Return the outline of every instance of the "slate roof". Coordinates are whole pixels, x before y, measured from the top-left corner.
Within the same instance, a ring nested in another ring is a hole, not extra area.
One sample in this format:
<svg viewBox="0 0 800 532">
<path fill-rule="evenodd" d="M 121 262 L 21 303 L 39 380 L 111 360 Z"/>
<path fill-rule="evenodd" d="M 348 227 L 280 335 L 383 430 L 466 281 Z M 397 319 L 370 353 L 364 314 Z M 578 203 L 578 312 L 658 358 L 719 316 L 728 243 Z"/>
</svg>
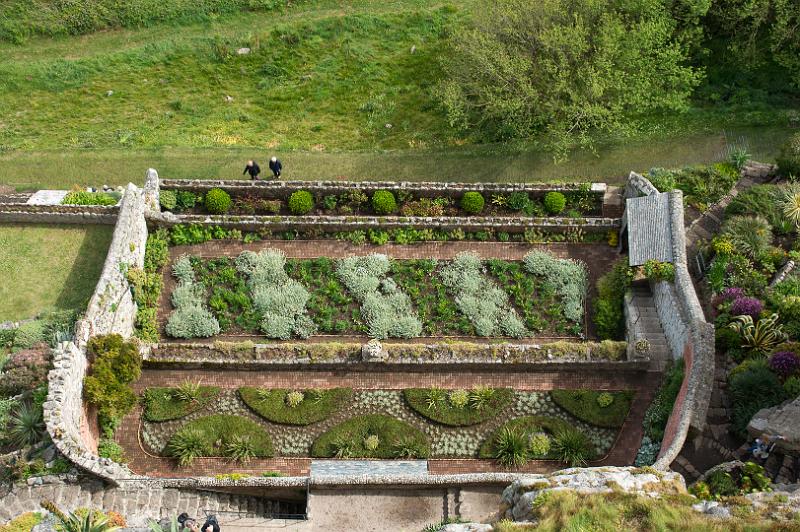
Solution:
<svg viewBox="0 0 800 532">
<path fill-rule="evenodd" d="M 658 193 L 647 196 L 627 199 L 626 208 L 628 238 L 629 266 L 639 266 L 652 259 L 663 262 L 674 262 L 673 251 L 669 195 L 665 193 Z"/>
</svg>

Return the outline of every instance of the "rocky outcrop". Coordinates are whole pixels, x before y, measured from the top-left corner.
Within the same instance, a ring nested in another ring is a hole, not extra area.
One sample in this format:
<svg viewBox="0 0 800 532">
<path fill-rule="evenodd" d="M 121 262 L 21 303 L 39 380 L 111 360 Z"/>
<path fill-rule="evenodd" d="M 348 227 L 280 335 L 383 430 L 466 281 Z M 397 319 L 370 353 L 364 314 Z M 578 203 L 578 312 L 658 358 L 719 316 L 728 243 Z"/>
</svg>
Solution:
<svg viewBox="0 0 800 532">
<path fill-rule="evenodd" d="M 754 437 L 765 435 L 771 437 L 779 436 L 783 438 L 776 441 L 776 447 L 788 452 L 800 452 L 800 398 L 775 407 L 763 409 L 757 412 L 750 421 L 747 428 L 749 433 Z"/>
</svg>

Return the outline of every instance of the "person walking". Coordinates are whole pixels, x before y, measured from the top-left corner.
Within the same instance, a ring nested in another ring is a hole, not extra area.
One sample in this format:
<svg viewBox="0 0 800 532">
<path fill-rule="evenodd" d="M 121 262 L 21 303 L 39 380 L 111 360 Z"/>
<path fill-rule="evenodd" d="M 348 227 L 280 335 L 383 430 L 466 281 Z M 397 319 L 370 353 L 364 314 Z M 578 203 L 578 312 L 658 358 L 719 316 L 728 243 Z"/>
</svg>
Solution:
<svg viewBox="0 0 800 532">
<path fill-rule="evenodd" d="M 244 170 L 242 175 L 250 173 L 251 180 L 258 180 L 261 170 L 258 164 L 254 160 L 249 160 Z"/>
<path fill-rule="evenodd" d="M 277 157 L 273 156 L 270 160 L 269 164 L 269 168 L 273 173 L 275 179 L 280 179 L 282 168 L 282 163 Z"/>
</svg>

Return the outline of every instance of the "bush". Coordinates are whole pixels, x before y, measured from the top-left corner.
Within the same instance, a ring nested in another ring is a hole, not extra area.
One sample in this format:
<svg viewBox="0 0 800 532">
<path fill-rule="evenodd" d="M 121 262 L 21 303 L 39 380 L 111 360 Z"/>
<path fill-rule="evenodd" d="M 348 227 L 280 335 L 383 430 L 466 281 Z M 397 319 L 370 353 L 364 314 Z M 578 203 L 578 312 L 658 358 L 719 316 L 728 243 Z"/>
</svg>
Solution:
<svg viewBox="0 0 800 532">
<path fill-rule="evenodd" d="M 787 399 L 794 399 L 800 396 L 800 377 L 793 376 L 786 379 L 783 384 L 784 391 Z"/>
<path fill-rule="evenodd" d="M 404 389 L 404 397 L 410 408 L 426 418 L 439 423 L 450 426 L 468 426 L 478 424 L 497 417 L 508 407 L 514 396 L 513 390 L 507 388 L 487 389 L 476 388 L 467 393 L 467 404 L 461 407 L 454 405 L 442 395 L 437 396 L 431 389 L 419 388 Z M 490 397 L 484 401 L 481 396 L 485 393 L 485 390 L 492 390 Z"/>
<path fill-rule="evenodd" d="M 111 206 L 116 205 L 119 201 L 119 197 L 105 192 L 90 192 L 82 190 L 73 190 L 66 195 L 60 204 L 66 205 Z"/>
<path fill-rule="evenodd" d="M 140 378 L 142 361 L 137 344 L 131 341 L 125 342 L 120 335 L 97 336 L 90 339 L 87 345 L 87 352 L 92 363 L 84 382 L 84 394 L 88 402 L 97 406 L 101 426 L 112 426 L 132 409 L 136 403 L 136 397 L 130 385 Z"/>
<path fill-rule="evenodd" d="M 378 190 L 373 193 L 371 201 L 372 207 L 375 213 L 379 215 L 387 215 L 393 213 L 397 210 L 397 205 L 394 194 L 390 191 L 386 190 Z"/>
<path fill-rule="evenodd" d="M 39 344 L 31 348 L 19 351 L 10 355 L 2 368 L 0 375 L 0 395 L 10 397 L 30 391 L 46 383 L 48 372 L 51 366 L 51 350 L 46 344 Z"/>
<path fill-rule="evenodd" d="M 295 215 L 306 215 L 314 209 L 314 200 L 312 194 L 309 192 L 304 190 L 300 190 L 292 193 L 288 201 L 288 207 L 291 213 Z"/>
<path fill-rule="evenodd" d="M 167 454 L 178 459 L 179 465 L 185 466 L 191 463 L 196 457 L 213 456 L 226 456 L 241 460 L 242 456 L 240 442 L 247 441 L 247 457 L 269 458 L 274 455 L 272 442 L 269 436 L 262 426 L 251 420 L 240 416 L 230 415 L 211 415 L 194 420 L 188 423 L 172 436 L 166 447 Z"/>
<path fill-rule="evenodd" d="M 218 397 L 220 391 L 219 387 L 205 386 L 200 386 L 196 398 L 192 399 L 181 396 L 177 388 L 148 388 L 143 392 L 144 414 L 145 419 L 152 422 L 160 422 L 182 418 L 205 407 Z"/>
<path fill-rule="evenodd" d="M 666 426 L 683 382 L 684 374 L 684 362 L 681 358 L 671 367 L 665 373 L 663 382 L 652 402 L 645 414 L 643 422 L 644 431 L 649 438 L 654 441 L 660 441 L 663 437 Z"/>
<path fill-rule="evenodd" d="M 169 243 L 168 234 L 166 230 L 162 228 L 154 232 L 149 234 L 146 245 L 144 261 L 144 271 L 151 273 L 160 272 L 162 268 L 166 265 L 169 259 Z"/>
<path fill-rule="evenodd" d="M 604 392 L 589 390 L 553 390 L 549 393 L 556 404 L 577 418 L 590 424 L 602 427 L 615 428 L 621 427 L 627 417 L 634 395 L 634 391 Z"/>
<path fill-rule="evenodd" d="M 506 201 L 506 205 L 510 210 L 515 211 L 521 211 L 525 209 L 530 205 L 531 201 L 528 193 L 524 192 L 512 192 L 508 197 Z"/>
<path fill-rule="evenodd" d="M 660 192 L 668 192 L 677 189 L 677 178 L 674 172 L 661 168 L 651 168 L 647 174 L 647 178 L 656 189 Z"/>
<path fill-rule="evenodd" d="M 564 315 L 567 319 L 576 323 L 582 323 L 584 316 L 584 304 L 589 285 L 587 268 L 583 262 L 569 259 L 559 259 L 547 252 L 534 250 L 525 255 L 523 261 L 526 271 L 543 278 L 545 284 L 552 288 L 561 297 Z"/>
<path fill-rule="evenodd" d="M 113 440 L 106 438 L 101 438 L 98 444 L 98 456 L 110 459 L 115 462 L 121 464 L 125 464 L 127 461 L 123 448 Z"/>
<path fill-rule="evenodd" d="M 483 273 L 483 263 L 477 254 L 469 252 L 462 252 L 440 271 L 441 281 L 455 297 L 456 304 L 461 312 L 468 318 L 475 328 L 476 334 L 480 336 L 492 336 L 505 335 L 519 338 L 530 334 L 511 305 L 507 293 Z"/>
<path fill-rule="evenodd" d="M 464 193 L 460 201 L 460 208 L 468 214 L 478 214 L 482 212 L 485 202 L 484 198 L 480 192 L 474 191 L 469 191 Z"/>
<path fill-rule="evenodd" d="M 175 310 L 170 315 L 165 329 L 168 335 L 174 338 L 197 338 L 214 336 L 220 332 L 220 326 L 218 321 L 205 306 L 203 286 L 196 283 L 191 261 L 187 256 L 183 256 L 176 261 L 173 266 L 173 274 L 180 282 L 173 292 L 171 298 Z"/>
<path fill-rule="evenodd" d="M 182 211 L 194 208 L 196 203 L 197 199 L 194 193 L 189 191 L 178 191 L 176 195 L 176 208 L 178 211 Z"/>
<path fill-rule="evenodd" d="M 304 399 L 294 407 L 288 402 L 287 397 L 292 391 L 285 389 L 261 389 L 249 387 L 242 387 L 237 391 L 244 403 L 254 412 L 265 419 L 275 423 L 293 425 L 308 425 L 326 419 L 346 405 L 352 398 L 353 390 L 349 388 L 339 388 L 324 390 L 307 390 L 303 393 Z"/>
<path fill-rule="evenodd" d="M 789 138 L 781 148 L 780 154 L 777 158 L 778 169 L 781 175 L 785 177 L 793 176 L 796 177 L 800 176 L 800 133 L 795 133 Z"/>
<path fill-rule="evenodd" d="M 776 375 L 765 366 L 755 366 L 739 373 L 730 379 L 729 393 L 733 404 L 733 410 L 731 428 L 733 432 L 743 438 L 747 437 L 746 427 L 754 414 L 763 408 L 768 408 L 780 404 L 786 397 L 785 392 Z"/>
<path fill-rule="evenodd" d="M 229 211 L 233 203 L 230 195 L 225 191 L 218 188 L 214 188 L 205 193 L 204 204 L 207 211 L 212 214 L 223 214 Z"/>
<path fill-rule="evenodd" d="M 788 351 L 779 351 L 772 355 L 769 360 L 769 365 L 770 369 L 784 379 L 797 374 L 800 369 L 800 358 L 795 353 Z"/>
<path fill-rule="evenodd" d="M 782 188 L 774 185 L 755 185 L 738 194 L 724 210 L 725 218 L 730 218 L 737 215 L 756 215 L 763 216 L 776 231 L 783 234 L 787 233 L 793 229 L 791 223 L 786 220 L 781 204 L 783 199 L 783 193 Z"/>
<path fill-rule="evenodd" d="M 763 304 L 758 298 L 746 297 L 739 297 L 732 302 L 730 308 L 730 312 L 731 316 L 748 315 L 754 319 L 758 319 L 758 318 L 763 309 Z"/>
<path fill-rule="evenodd" d="M 611 270 L 598 279 L 597 286 L 598 296 L 595 301 L 594 318 L 598 336 L 602 339 L 616 340 L 624 338 L 624 295 L 630 285 L 632 278 L 631 272 L 627 262 L 627 258 L 623 258 L 614 265 Z"/>
<path fill-rule="evenodd" d="M 177 203 L 177 195 L 175 191 L 167 190 L 163 190 L 159 192 L 159 202 L 162 209 L 170 211 L 175 210 Z"/>
<path fill-rule="evenodd" d="M 647 260 L 643 266 L 643 271 L 646 278 L 655 282 L 664 281 L 673 282 L 675 275 L 675 269 L 673 264 L 668 262 L 662 262 L 654 260 Z"/>
<path fill-rule="evenodd" d="M 412 458 L 426 458 L 430 452 L 429 442 L 422 431 L 402 421 L 388 416 L 375 414 L 355 417 L 340 423 L 318 437 L 311 447 L 311 456 L 317 458 L 339 457 L 344 458 L 394 458 L 401 454 L 413 454 Z M 368 449 L 365 444 L 369 436 L 378 436 L 378 445 L 373 449 Z"/>
<path fill-rule="evenodd" d="M 562 212 L 566 205 L 566 197 L 560 192 L 553 191 L 547 193 L 544 197 L 543 203 L 546 210 L 549 214 L 558 214 Z"/>
<path fill-rule="evenodd" d="M 768 249 L 772 242 L 772 228 L 768 222 L 760 216 L 733 216 L 725 221 L 722 227 L 722 234 L 726 236 L 738 251 L 747 255 L 752 258 L 756 258 Z"/>
</svg>

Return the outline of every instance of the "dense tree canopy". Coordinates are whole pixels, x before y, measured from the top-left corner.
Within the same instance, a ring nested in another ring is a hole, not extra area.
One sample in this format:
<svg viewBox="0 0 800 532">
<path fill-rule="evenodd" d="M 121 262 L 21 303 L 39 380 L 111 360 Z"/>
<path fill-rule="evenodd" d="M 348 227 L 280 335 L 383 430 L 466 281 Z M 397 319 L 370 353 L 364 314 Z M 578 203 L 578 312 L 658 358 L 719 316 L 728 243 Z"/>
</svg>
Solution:
<svg viewBox="0 0 800 532">
<path fill-rule="evenodd" d="M 476 127 L 492 140 L 527 137 L 541 133 L 548 134 L 561 149 L 575 142 L 587 144 L 589 130 L 612 131 L 623 127 L 622 117 L 628 112 L 645 112 L 657 109 L 683 109 L 693 89 L 701 80 L 701 72 L 688 65 L 687 48 L 676 35 L 678 26 L 668 7 L 660 0 L 497 0 L 474 14 L 474 24 L 456 32 L 453 41 L 454 52 L 445 65 L 449 79 L 439 88 L 451 125 L 464 129 Z M 691 12 L 696 1 L 676 0 L 674 8 Z M 687 14 L 688 19 L 695 20 L 698 16 Z"/>
</svg>

